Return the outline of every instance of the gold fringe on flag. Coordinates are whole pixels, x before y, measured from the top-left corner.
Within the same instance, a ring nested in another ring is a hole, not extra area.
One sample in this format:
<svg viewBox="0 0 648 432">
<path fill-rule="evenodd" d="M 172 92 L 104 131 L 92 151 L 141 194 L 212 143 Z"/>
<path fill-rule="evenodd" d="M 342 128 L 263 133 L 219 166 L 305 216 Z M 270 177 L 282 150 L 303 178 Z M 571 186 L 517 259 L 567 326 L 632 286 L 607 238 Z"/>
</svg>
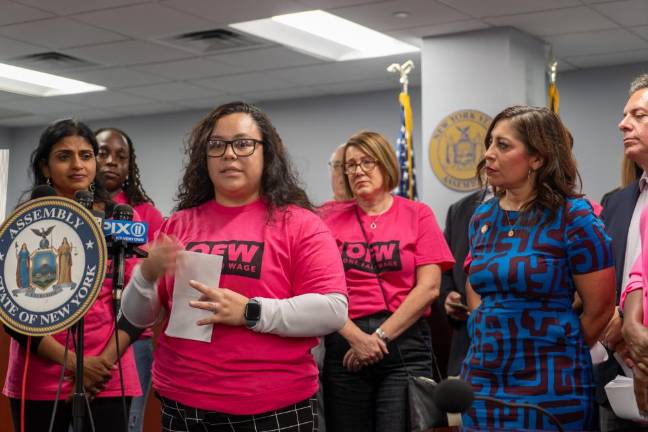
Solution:
<svg viewBox="0 0 648 432">
<path fill-rule="evenodd" d="M 550 69 L 549 74 L 550 78 L 549 81 L 550 83 L 548 89 L 548 108 L 555 113 L 559 114 L 560 97 L 559 92 L 557 88 L 556 82 L 557 66 L 557 62 L 553 61 L 550 65 Z"/>
</svg>

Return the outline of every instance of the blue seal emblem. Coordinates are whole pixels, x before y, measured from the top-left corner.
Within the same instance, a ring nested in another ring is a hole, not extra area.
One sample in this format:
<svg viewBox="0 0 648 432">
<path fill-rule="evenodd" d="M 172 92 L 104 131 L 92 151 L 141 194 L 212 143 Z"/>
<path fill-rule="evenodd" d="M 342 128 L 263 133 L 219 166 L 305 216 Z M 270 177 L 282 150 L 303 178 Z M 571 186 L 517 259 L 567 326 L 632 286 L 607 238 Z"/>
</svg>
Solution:
<svg viewBox="0 0 648 432">
<path fill-rule="evenodd" d="M 71 326 L 86 313 L 96 298 L 103 283 L 107 258 L 105 241 L 101 227 L 90 212 L 72 200 L 60 197 L 45 197 L 30 201 L 17 208 L 0 227 L 0 320 L 15 331 L 32 336 L 43 336 L 64 330 Z"/>
</svg>

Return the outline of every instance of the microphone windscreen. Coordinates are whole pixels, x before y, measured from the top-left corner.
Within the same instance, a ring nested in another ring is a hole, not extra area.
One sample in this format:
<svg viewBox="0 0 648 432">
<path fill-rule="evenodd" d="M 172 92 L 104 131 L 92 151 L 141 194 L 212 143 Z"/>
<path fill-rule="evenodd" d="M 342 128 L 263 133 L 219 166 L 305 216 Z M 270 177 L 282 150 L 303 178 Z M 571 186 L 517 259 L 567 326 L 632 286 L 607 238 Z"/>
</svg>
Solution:
<svg viewBox="0 0 648 432">
<path fill-rule="evenodd" d="M 85 190 L 79 190 L 74 193 L 74 200 L 81 205 L 87 209 L 92 210 L 94 202 L 94 195 L 92 192 Z"/>
<path fill-rule="evenodd" d="M 434 395 L 434 401 L 438 408 L 444 412 L 457 413 L 465 412 L 472 405 L 474 398 L 474 392 L 471 386 L 463 380 L 459 379 L 447 379 L 437 385 Z"/>
<path fill-rule="evenodd" d="M 132 207 L 126 204 L 120 204 L 115 206 L 112 213 L 112 218 L 116 220 L 133 220 L 133 211 Z"/>
<path fill-rule="evenodd" d="M 56 191 L 53 187 L 49 185 L 44 184 L 42 185 L 37 186 L 32 190 L 31 194 L 30 199 L 35 199 L 43 197 L 53 196 L 57 196 L 58 195 Z"/>
</svg>

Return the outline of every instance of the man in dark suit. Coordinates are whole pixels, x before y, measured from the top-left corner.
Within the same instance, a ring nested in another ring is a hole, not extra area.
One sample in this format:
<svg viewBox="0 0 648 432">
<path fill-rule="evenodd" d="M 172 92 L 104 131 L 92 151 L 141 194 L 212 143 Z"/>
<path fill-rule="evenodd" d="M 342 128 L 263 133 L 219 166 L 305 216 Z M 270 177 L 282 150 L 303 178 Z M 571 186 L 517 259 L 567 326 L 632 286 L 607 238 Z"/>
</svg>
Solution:
<svg viewBox="0 0 648 432">
<path fill-rule="evenodd" d="M 468 226 L 474 211 L 483 201 L 486 193 L 483 189 L 461 199 L 450 206 L 447 213 L 444 233 L 448 244 L 456 261 L 454 267 L 442 274 L 441 299 L 444 305 L 444 310 L 453 329 L 447 372 L 448 376 L 458 376 L 469 345 L 469 341 L 466 326 L 466 322 L 468 315 L 468 310 L 466 306 L 465 287 L 467 276 L 462 266 L 469 251 Z"/>
<path fill-rule="evenodd" d="M 645 173 L 648 166 L 648 96 L 648 74 L 644 74 L 633 81 L 630 87 L 630 97 L 624 111 L 624 116 L 619 126 L 624 138 L 624 155 L 641 167 L 644 172 L 641 179 L 635 181 L 623 188 L 606 195 L 602 203 L 604 208 L 600 216 L 605 223 L 607 233 L 611 236 L 615 259 L 617 291 L 617 304 L 628 278 L 628 274 L 639 252 L 639 218 L 648 200 L 648 180 Z M 600 406 L 600 423 L 601 431 L 640 430 L 648 431 L 648 427 L 621 419 L 616 417 L 610 408 L 603 387 L 618 374 L 622 374 L 621 367 L 613 356 L 613 352 L 618 352 L 623 357 L 627 356 L 626 341 L 621 334 L 622 318 L 617 309 L 600 338 L 601 343 L 609 349 L 610 359 L 594 368 L 597 385 L 597 401 Z"/>
</svg>

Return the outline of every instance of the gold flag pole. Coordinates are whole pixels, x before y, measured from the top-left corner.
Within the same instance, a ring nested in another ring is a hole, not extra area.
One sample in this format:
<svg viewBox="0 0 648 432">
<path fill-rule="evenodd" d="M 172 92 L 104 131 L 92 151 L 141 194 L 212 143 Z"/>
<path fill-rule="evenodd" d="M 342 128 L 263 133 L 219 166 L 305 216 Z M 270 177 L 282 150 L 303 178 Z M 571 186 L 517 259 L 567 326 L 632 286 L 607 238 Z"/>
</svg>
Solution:
<svg viewBox="0 0 648 432">
<path fill-rule="evenodd" d="M 556 82 L 557 74 L 557 61 L 554 58 L 549 64 L 548 72 L 549 76 L 548 101 L 548 108 L 555 113 L 559 114 L 560 95 L 558 91 Z"/>
<path fill-rule="evenodd" d="M 404 111 L 405 135 L 405 139 L 407 154 L 407 170 L 408 174 L 407 185 L 407 194 L 409 199 L 414 199 L 414 187 L 412 153 L 413 148 L 412 137 L 412 117 L 411 104 L 408 92 L 408 86 L 409 82 L 408 77 L 409 73 L 414 69 L 414 61 L 408 60 L 402 64 L 395 63 L 388 66 L 387 71 L 391 73 L 400 73 L 399 81 L 401 85 L 401 92 L 399 96 L 399 101 Z"/>
</svg>

